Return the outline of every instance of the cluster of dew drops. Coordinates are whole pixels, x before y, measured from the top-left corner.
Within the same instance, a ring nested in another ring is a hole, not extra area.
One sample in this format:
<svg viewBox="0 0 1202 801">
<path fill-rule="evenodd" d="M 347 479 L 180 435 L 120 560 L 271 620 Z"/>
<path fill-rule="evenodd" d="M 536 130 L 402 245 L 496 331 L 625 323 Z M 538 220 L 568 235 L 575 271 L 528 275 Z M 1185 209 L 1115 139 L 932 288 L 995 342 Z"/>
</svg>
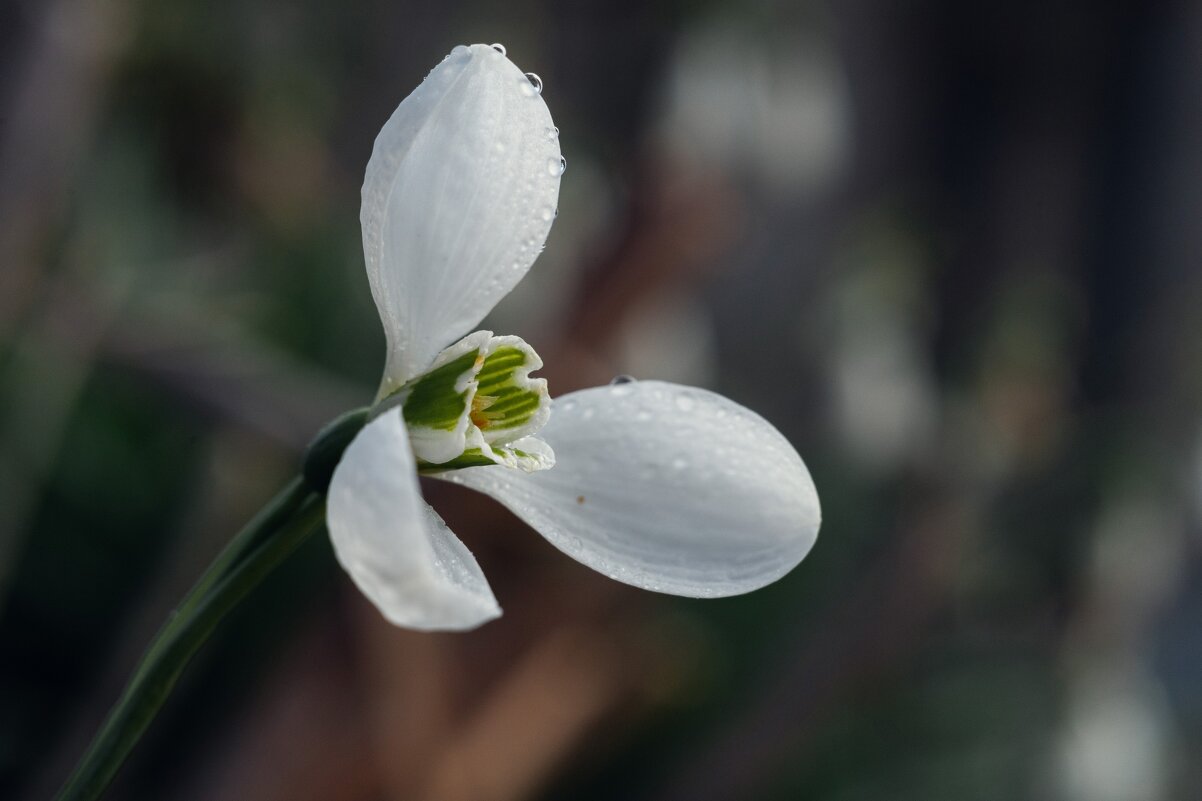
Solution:
<svg viewBox="0 0 1202 801">
<path fill-rule="evenodd" d="M 526 81 L 522 86 L 524 92 L 531 95 L 541 95 L 543 88 L 543 80 L 535 73 L 529 72 L 524 75 Z M 554 177 L 558 177 L 566 171 L 567 163 L 566 159 L 561 155 L 558 160 L 551 159 L 548 164 L 548 172 Z M 507 51 L 502 43 L 494 43 L 490 46 L 501 55 L 506 57 Z M 558 126 L 547 129 L 547 137 L 555 140 L 559 135 Z"/>
</svg>

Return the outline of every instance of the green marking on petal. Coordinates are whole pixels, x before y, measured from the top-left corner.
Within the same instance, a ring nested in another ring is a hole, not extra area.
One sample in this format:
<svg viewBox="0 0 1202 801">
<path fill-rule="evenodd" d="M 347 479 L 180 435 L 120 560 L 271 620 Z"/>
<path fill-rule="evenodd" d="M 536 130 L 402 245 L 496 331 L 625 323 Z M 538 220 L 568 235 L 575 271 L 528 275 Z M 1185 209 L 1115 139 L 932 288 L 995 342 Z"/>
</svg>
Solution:
<svg viewBox="0 0 1202 801">
<path fill-rule="evenodd" d="M 497 337 L 492 340 L 493 350 L 488 353 L 477 377 L 478 389 L 472 404 L 471 419 L 490 443 L 508 442 L 536 431 L 544 424 L 548 415 L 548 397 L 545 379 L 530 379 L 529 373 L 541 367 L 543 363 L 526 343 L 515 337 Z"/>
<path fill-rule="evenodd" d="M 552 468 L 555 462 L 555 455 L 549 445 L 536 437 L 527 437 L 518 441 L 524 446 L 520 448 L 511 445 L 491 446 L 476 437 L 475 441 L 479 445 L 470 447 L 459 456 L 444 463 L 434 463 L 419 461 L 418 468 L 420 474 L 431 475 L 466 468 L 499 465 L 530 473 Z"/>
<path fill-rule="evenodd" d="M 468 405 L 472 387 L 464 380 L 465 374 L 469 381 L 480 355 L 474 349 L 456 358 L 413 381 L 407 386 L 408 394 L 403 403 L 403 415 L 407 425 L 437 430 L 454 431 Z"/>
<path fill-rule="evenodd" d="M 490 466 L 500 463 L 497 457 L 486 454 L 481 448 L 472 448 L 465 451 L 459 456 L 447 462 L 439 464 L 432 464 L 425 462 L 419 462 L 418 469 L 420 473 L 432 473 L 481 466 Z"/>
</svg>

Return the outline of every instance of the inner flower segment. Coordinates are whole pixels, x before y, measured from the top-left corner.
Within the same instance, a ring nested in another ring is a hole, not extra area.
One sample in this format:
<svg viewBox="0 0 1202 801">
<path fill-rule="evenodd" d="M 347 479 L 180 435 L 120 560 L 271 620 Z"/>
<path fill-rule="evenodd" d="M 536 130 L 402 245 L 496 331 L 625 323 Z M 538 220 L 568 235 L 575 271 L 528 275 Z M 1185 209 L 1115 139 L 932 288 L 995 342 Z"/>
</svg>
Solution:
<svg viewBox="0 0 1202 801">
<path fill-rule="evenodd" d="M 376 413 L 400 404 L 410 437 L 410 441 L 422 473 L 498 464 L 530 472 L 547 469 L 554 464 L 554 454 L 546 443 L 534 435 L 545 425 L 551 411 L 546 379 L 529 377 L 543 365 L 541 359 L 529 345 L 516 336 L 494 336 L 487 330 L 471 334 L 444 350 L 425 373 L 381 401 Z"/>
</svg>

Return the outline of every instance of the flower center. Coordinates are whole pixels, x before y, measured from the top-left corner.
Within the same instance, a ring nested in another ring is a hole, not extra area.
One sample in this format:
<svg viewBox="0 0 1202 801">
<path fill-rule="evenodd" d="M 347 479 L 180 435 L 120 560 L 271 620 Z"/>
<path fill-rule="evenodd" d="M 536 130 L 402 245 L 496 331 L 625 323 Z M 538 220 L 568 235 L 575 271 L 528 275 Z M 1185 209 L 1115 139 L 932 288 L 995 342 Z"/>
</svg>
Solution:
<svg viewBox="0 0 1202 801">
<path fill-rule="evenodd" d="M 377 412 L 400 404 L 420 470 L 430 472 L 499 464 L 531 472 L 552 467 L 555 457 L 549 446 L 535 435 L 551 414 L 546 379 L 529 377 L 543 362 L 529 345 L 516 336 L 493 336 L 491 332 L 479 330 L 444 350 L 426 372 L 379 402 Z"/>
</svg>

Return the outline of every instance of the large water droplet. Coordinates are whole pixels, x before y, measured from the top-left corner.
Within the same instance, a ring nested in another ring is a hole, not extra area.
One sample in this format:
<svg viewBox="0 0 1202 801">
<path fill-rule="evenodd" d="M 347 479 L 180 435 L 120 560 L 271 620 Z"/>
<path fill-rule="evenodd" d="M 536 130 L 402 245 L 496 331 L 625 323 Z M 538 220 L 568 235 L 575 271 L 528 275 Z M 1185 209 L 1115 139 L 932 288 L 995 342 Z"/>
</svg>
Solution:
<svg viewBox="0 0 1202 801">
<path fill-rule="evenodd" d="M 610 381 L 610 385 L 617 385 L 631 383 L 636 381 L 635 377 L 625 374 L 619 374 Z"/>
<path fill-rule="evenodd" d="M 535 92 L 541 94 L 543 87 L 543 83 L 541 78 L 536 73 L 531 72 L 525 74 L 525 76 L 533 87 Z"/>
<path fill-rule="evenodd" d="M 500 43 L 494 43 L 490 46 L 502 56 L 507 56 L 507 51 L 504 45 Z"/>
</svg>

